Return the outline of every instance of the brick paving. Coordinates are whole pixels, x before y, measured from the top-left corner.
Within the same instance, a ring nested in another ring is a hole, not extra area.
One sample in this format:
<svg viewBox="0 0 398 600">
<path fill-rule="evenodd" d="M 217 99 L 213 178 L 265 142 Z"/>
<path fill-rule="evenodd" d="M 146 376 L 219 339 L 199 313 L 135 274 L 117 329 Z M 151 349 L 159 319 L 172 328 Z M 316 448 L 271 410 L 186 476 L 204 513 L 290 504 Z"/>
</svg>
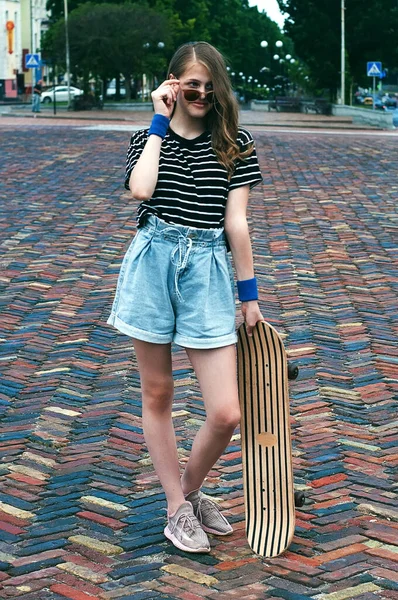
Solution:
<svg viewBox="0 0 398 600">
<path fill-rule="evenodd" d="M 192 557 L 176 550 L 163 537 L 165 502 L 145 447 L 141 428 L 140 384 L 130 340 L 105 325 L 121 260 L 134 231 L 134 203 L 121 186 L 128 132 L 91 130 L 74 121 L 60 127 L 56 120 L 44 127 L 41 120 L 1 118 L 0 122 L 1 280 L 0 505 L 0 597 L 28 600 L 201 599 L 365 600 L 398 598 L 398 515 L 394 483 L 397 461 L 397 321 L 397 236 L 398 162 L 395 138 L 390 135 L 355 135 L 285 132 L 255 132 L 265 182 L 252 193 L 250 216 L 263 315 L 284 335 L 289 354 L 300 363 L 300 377 L 291 386 L 292 421 L 296 486 L 306 491 L 308 504 L 297 512 L 296 536 L 289 550 L 281 557 L 265 561 L 251 553 L 245 539 L 239 431 L 205 483 L 205 492 L 218 496 L 236 531 L 230 538 L 211 538 L 212 554 Z M 205 417 L 196 380 L 182 349 L 173 349 L 176 390 L 173 416 L 179 442 L 181 464 L 186 461 L 193 437 Z"/>
</svg>

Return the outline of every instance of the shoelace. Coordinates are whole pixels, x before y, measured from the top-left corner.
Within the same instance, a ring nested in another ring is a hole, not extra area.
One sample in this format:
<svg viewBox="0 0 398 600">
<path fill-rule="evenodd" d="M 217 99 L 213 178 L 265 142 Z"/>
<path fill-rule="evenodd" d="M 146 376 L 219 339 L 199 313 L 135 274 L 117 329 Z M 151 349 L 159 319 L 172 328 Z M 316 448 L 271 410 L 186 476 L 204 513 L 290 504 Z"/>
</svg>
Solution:
<svg viewBox="0 0 398 600">
<path fill-rule="evenodd" d="M 194 515 L 186 514 L 182 514 L 177 520 L 174 525 L 170 528 L 172 534 L 175 530 L 176 529 L 178 524 L 182 521 L 181 525 L 183 530 L 185 530 L 187 524 L 188 528 L 188 532 L 189 531 L 193 533 L 195 532 L 195 520 L 196 520 Z"/>
<path fill-rule="evenodd" d="M 211 510 L 212 514 L 216 513 L 218 517 L 219 516 L 219 512 L 217 508 L 213 503 L 212 501 L 205 498 L 201 496 L 197 505 L 198 518 L 201 523 L 202 521 L 202 504 L 204 505 L 204 509 L 206 509 L 206 507 Z"/>
</svg>

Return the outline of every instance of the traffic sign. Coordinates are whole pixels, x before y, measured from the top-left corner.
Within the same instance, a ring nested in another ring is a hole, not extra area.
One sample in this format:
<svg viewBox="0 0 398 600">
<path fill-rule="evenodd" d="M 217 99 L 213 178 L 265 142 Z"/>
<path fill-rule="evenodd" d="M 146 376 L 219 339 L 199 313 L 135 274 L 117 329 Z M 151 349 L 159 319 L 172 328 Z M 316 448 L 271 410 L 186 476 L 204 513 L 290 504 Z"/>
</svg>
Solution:
<svg viewBox="0 0 398 600">
<path fill-rule="evenodd" d="M 367 62 L 367 76 L 377 77 L 381 76 L 383 71 L 382 68 L 382 62 L 372 61 L 371 62 Z"/>
<path fill-rule="evenodd" d="M 40 55 L 38 54 L 26 54 L 25 57 L 25 68 L 36 68 L 40 66 Z"/>
</svg>

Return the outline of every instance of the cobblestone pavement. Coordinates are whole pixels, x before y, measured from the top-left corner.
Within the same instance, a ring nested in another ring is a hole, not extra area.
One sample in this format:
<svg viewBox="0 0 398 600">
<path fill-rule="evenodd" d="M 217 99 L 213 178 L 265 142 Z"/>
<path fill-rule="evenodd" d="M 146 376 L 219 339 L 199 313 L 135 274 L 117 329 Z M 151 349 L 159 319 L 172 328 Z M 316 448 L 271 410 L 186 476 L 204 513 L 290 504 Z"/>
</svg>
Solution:
<svg viewBox="0 0 398 600">
<path fill-rule="evenodd" d="M 188 557 L 164 539 L 165 502 L 145 448 L 141 427 L 140 384 L 130 340 L 106 325 L 121 259 L 134 232 L 134 203 L 121 187 L 128 133 L 71 127 L 26 127 L 0 122 L 2 160 L 0 165 L 2 326 L 0 417 L 0 597 L 33 600 L 221 599 L 364 600 L 398 598 L 397 547 L 398 515 L 393 479 L 398 458 L 396 386 L 397 336 L 397 243 L 398 157 L 395 138 L 372 134 L 368 136 L 257 132 L 256 137 L 265 183 L 253 191 L 250 213 L 255 259 L 264 316 L 284 335 L 289 354 L 300 362 L 300 377 L 291 386 L 292 423 L 296 485 L 307 492 L 307 505 L 297 511 L 296 535 L 290 549 L 281 557 L 265 561 L 251 553 L 245 539 L 239 431 L 205 483 L 205 492 L 218 497 L 235 530 L 231 538 L 211 538 L 212 554 Z M 204 417 L 197 381 L 182 349 L 174 348 L 175 399 L 174 418 L 183 465 L 193 438 Z"/>
</svg>

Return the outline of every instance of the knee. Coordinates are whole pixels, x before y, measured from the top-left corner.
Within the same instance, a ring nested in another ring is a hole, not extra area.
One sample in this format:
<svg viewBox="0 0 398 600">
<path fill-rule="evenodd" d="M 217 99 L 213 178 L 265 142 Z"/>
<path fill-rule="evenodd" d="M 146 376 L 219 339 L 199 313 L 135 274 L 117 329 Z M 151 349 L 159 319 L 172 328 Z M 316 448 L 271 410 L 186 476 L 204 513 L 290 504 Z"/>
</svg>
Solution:
<svg viewBox="0 0 398 600">
<path fill-rule="evenodd" d="M 212 428 L 218 431 L 223 432 L 228 431 L 232 433 L 237 426 L 239 425 L 241 416 L 240 412 L 239 407 L 227 407 L 223 408 L 221 407 L 207 417 Z"/>
<path fill-rule="evenodd" d="M 172 378 L 157 378 L 156 380 L 152 380 L 148 382 L 143 383 L 142 386 L 143 410 L 154 412 L 162 413 L 170 410 L 173 401 L 174 393 L 174 383 Z"/>
</svg>

